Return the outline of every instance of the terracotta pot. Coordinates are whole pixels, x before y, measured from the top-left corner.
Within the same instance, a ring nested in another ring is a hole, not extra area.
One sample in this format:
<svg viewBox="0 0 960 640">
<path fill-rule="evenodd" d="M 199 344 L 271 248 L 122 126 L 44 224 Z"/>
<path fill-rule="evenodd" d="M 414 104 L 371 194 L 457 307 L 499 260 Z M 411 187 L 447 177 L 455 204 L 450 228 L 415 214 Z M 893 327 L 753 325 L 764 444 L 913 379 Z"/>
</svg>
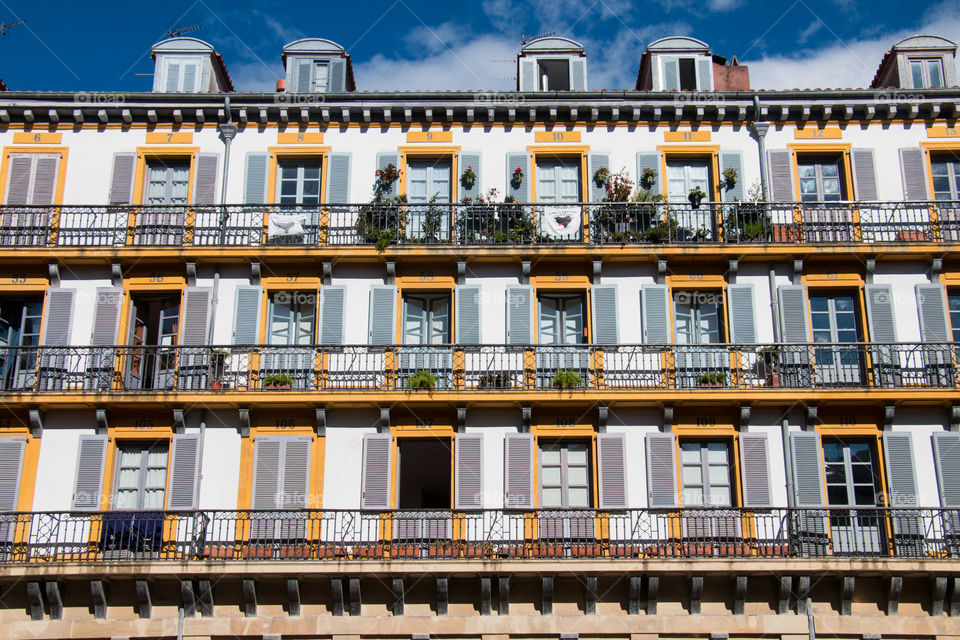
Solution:
<svg viewBox="0 0 960 640">
<path fill-rule="evenodd" d="M 532 548 L 532 555 L 536 557 L 560 557 L 564 556 L 564 550 L 562 545 L 556 544 L 535 544 Z"/>
<path fill-rule="evenodd" d="M 902 230 L 897 232 L 896 237 L 896 241 L 901 242 L 906 242 L 921 241 L 925 242 L 929 240 L 928 234 L 924 231 L 920 230 Z"/>
<path fill-rule="evenodd" d="M 235 553 L 234 547 L 230 546 L 211 546 L 209 545 L 204 548 L 203 557 L 207 559 L 230 559 L 234 557 Z"/>
<path fill-rule="evenodd" d="M 782 243 L 795 243 L 799 241 L 799 239 L 796 228 L 792 225 L 782 224 L 774 224 L 772 227 L 772 234 L 773 242 Z"/>
<path fill-rule="evenodd" d="M 429 557 L 434 558 L 438 557 L 445 558 L 449 558 L 454 556 L 454 547 L 451 543 L 441 544 L 434 543 L 430 545 L 429 552 Z"/>
<path fill-rule="evenodd" d="M 780 387 L 780 373 L 772 373 L 766 375 L 765 382 L 765 386 L 770 387 Z"/>
<path fill-rule="evenodd" d="M 355 553 L 356 557 L 365 558 L 384 558 L 384 549 L 379 545 L 363 545 L 355 548 Z"/>
<path fill-rule="evenodd" d="M 265 384 L 263 388 L 266 390 L 288 390 L 292 388 L 292 384 Z"/>
<path fill-rule="evenodd" d="M 630 558 L 639 557 L 642 551 L 639 545 L 617 544 L 611 544 L 609 548 L 610 554 L 613 557 Z"/>
<path fill-rule="evenodd" d="M 599 544 L 589 544 L 585 545 L 574 545 L 571 549 L 571 555 L 574 557 L 582 557 L 595 558 L 603 556 L 603 546 Z"/>
</svg>

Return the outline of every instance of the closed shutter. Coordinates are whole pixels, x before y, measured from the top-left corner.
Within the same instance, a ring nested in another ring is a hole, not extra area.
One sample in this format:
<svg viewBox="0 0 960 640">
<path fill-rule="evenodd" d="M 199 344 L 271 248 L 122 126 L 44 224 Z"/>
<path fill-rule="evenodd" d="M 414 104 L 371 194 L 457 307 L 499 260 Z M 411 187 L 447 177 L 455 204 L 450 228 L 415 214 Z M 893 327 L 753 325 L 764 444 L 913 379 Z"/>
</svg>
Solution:
<svg viewBox="0 0 960 640">
<path fill-rule="evenodd" d="M 743 170 L 742 153 L 739 151 L 722 151 L 719 155 L 719 159 L 721 174 L 728 169 L 732 169 L 736 171 L 738 177 L 734 187 L 728 190 L 725 186 L 722 190 L 722 199 L 729 202 L 736 201 L 742 201 L 744 198 L 744 184 L 745 180 Z"/>
<path fill-rule="evenodd" d="M 912 446 L 912 436 L 908 433 L 902 433 L 886 432 L 882 435 L 889 493 L 887 503 L 890 508 L 906 508 L 919 506 L 915 467 Z"/>
<path fill-rule="evenodd" d="M 743 491 L 743 506 L 749 508 L 762 508 L 772 506 L 767 441 L 767 434 L 757 433 L 741 433 L 740 438 L 742 487 Z"/>
<path fill-rule="evenodd" d="M 267 204 L 267 185 L 269 157 L 268 153 L 250 152 L 246 154 L 244 186 L 244 204 Z"/>
<path fill-rule="evenodd" d="M 525 203 L 530 201 L 530 195 L 529 185 L 532 178 L 530 168 L 530 154 L 524 153 L 508 153 L 506 157 L 506 194 L 512 197 L 516 202 Z M 512 177 L 517 168 L 520 168 L 524 176 L 520 185 L 515 187 Z"/>
<path fill-rule="evenodd" d="M 573 58 L 570 63 L 570 86 L 572 91 L 587 91 L 586 63 L 585 59 L 581 58 Z"/>
<path fill-rule="evenodd" d="M 874 150 L 870 149 L 853 149 L 851 154 L 852 158 L 854 179 L 856 194 L 856 199 L 860 201 L 876 201 L 878 196 L 878 191 L 875 164 L 875 159 Z"/>
<path fill-rule="evenodd" d="M 30 192 L 30 187 L 33 164 L 33 154 L 17 154 L 10 157 L 9 179 L 6 196 L 6 204 L 11 205 L 25 205 L 29 204 Z"/>
<path fill-rule="evenodd" d="M 53 155 L 37 155 L 36 160 L 36 166 L 34 176 L 33 187 L 30 204 L 41 206 L 47 206 L 53 204 L 59 160 L 59 156 Z"/>
<path fill-rule="evenodd" d="M 504 442 L 505 447 L 504 464 L 504 486 L 505 490 L 504 503 L 506 508 L 527 509 L 533 508 L 534 484 L 533 462 L 534 448 L 534 436 L 530 434 L 506 434 Z"/>
<path fill-rule="evenodd" d="M 790 434 L 794 482 L 795 506 L 803 508 L 818 508 L 824 506 L 823 470 L 820 437 L 818 433 L 812 432 L 800 432 Z"/>
<path fill-rule="evenodd" d="M 536 67 L 536 62 L 533 60 L 522 60 L 520 63 L 520 76 L 519 91 L 536 91 L 538 87 Z"/>
<path fill-rule="evenodd" d="M 390 285 L 373 285 L 370 292 L 369 309 L 369 325 L 368 329 L 369 343 L 373 345 L 391 345 L 396 343 L 396 305 L 397 287 Z"/>
<path fill-rule="evenodd" d="M 603 433 L 596 436 L 597 447 L 599 498 L 599 508 L 604 509 L 627 509 L 626 486 L 626 468 L 625 435 L 621 433 Z"/>
<path fill-rule="evenodd" d="M 939 484 L 941 507 L 946 508 L 960 508 L 960 434 L 953 432 L 932 433 L 932 441 L 935 465 Z M 956 514 L 951 519 L 956 520 Z"/>
<path fill-rule="evenodd" d="M 729 284 L 727 288 L 728 313 L 730 320 L 730 339 L 733 344 L 752 344 L 757 342 L 754 294 L 754 288 L 752 284 Z"/>
<path fill-rule="evenodd" d="M 808 326 L 808 307 L 806 286 L 800 285 L 781 285 L 778 289 L 782 330 L 782 341 L 786 343 L 805 343 L 809 341 L 810 332 Z"/>
<path fill-rule="evenodd" d="M 284 438 L 283 463 L 282 495 L 279 506 L 286 509 L 302 509 L 308 507 L 308 497 L 310 493 L 310 457 L 312 442 L 312 436 L 293 436 Z"/>
<path fill-rule="evenodd" d="M 392 450 L 392 436 L 388 434 L 365 434 L 363 440 L 361 503 L 361 508 L 369 510 L 385 510 L 390 508 L 390 478 Z"/>
<path fill-rule="evenodd" d="M 42 344 L 50 346 L 66 346 L 71 344 L 71 327 L 74 308 L 75 289 L 52 287 L 47 292 L 42 334 L 43 338 Z"/>
<path fill-rule="evenodd" d="M 700 91 L 713 91 L 713 86 L 712 69 L 713 65 L 711 57 L 699 57 L 697 61 L 697 89 Z"/>
<path fill-rule="evenodd" d="M 610 170 L 610 159 L 609 154 L 593 153 L 589 153 L 589 181 L 590 185 L 589 192 L 591 202 L 601 202 L 606 200 L 607 196 L 606 188 L 602 185 L 598 186 L 595 180 L 596 172 L 601 169 Z"/>
<path fill-rule="evenodd" d="M 528 345 L 534 342 L 533 330 L 534 287 L 530 285 L 508 286 L 506 293 L 507 344 L 516 345 Z"/>
<path fill-rule="evenodd" d="M 910 201 L 924 201 L 929 199 L 928 190 L 928 184 L 926 175 L 924 151 L 919 148 L 900 148 L 900 156 L 904 193 L 904 199 Z"/>
<path fill-rule="evenodd" d="M 180 64 L 177 62 L 170 61 L 167 66 L 166 86 L 165 90 L 169 93 L 178 91 L 180 78 Z"/>
<path fill-rule="evenodd" d="M 197 79 L 198 64 L 193 63 L 186 63 L 183 68 L 184 72 L 183 75 L 183 87 L 180 89 L 185 92 L 195 92 L 199 90 L 196 85 Z"/>
<path fill-rule="evenodd" d="M 796 200 L 793 183 L 793 176 L 792 155 L 790 151 L 778 151 L 768 151 L 771 195 L 774 201 L 785 202 L 792 202 Z"/>
<path fill-rule="evenodd" d="M 472 345 L 481 344 L 481 287 L 477 285 L 457 285 L 455 289 L 456 315 L 454 319 L 455 327 L 455 340 L 457 344 L 466 345 Z"/>
<path fill-rule="evenodd" d="M 212 292 L 211 288 L 197 287 L 188 287 L 184 289 L 183 300 L 181 339 L 180 344 L 185 345 L 203 345 L 207 343 L 208 320 L 211 303 Z"/>
<path fill-rule="evenodd" d="M 656 433 L 647 433 L 646 440 L 648 494 L 648 507 L 652 509 L 665 508 L 675 508 L 678 503 L 676 454 L 676 439 L 673 433 Z"/>
<path fill-rule="evenodd" d="M 669 288 L 665 285 L 643 285 L 641 290 L 642 323 L 643 341 L 648 344 L 667 344 L 671 342 L 669 298 Z"/>
<path fill-rule="evenodd" d="M 643 182 L 644 169 L 652 169 L 657 172 L 648 190 L 652 194 L 656 195 L 662 193 L 661 180 L 661 162 L 659 153 L 650 153 L 638 152 L 636 156 L 637 166 L 636 182 L 638 191 L 642 190 L 646 188 Z"/>
<path fill-rule="evenodd" d="M 258 510 L 272 510 L 278 508 L 282 465 L 283 436 L 257 436 L 254 443 L 254 467 L 251 500 L 251 509 Z"/>
<path fill-rule="evenodd" d="M 127 205 L 132 203 L 135 171 L 137 157 L 135 153 L 114 153 L 113 166 L 110 188 L 109 205 Z"/>
<path fill-rule="evenodd" d="M 872 284 L 866 284 L 865 289 L 870 337 L 871 342 L 888 343 L 897 342 L 893 303 L 892 289 L 890 285 Z"/>
<path fill-rule="evenodd" d="M 313 68 L 313 62 L 309 60 L 300 60 L 297 64 L 297 72 L 295 86 L 294 90 L 299 93 L 307 93 L 311 91 L 312 72 Z"/>
<path fill-rule="evenodd" d="M 457 182 L 459 193 L 459 199 L 470 198 L 472 201 L 477 199 L 482 193 L 481 153 L 475 152 L 464 152 L 459 155 L 458 162 L 458 169 L 462 175 L 470 166 L 476 177 L 474 183 L 468 187 L 458 177 Z"/>
<path fill-rule="evenodd" d="M 398 172 L 402 171 L 400 164 L 400 154 L 393 152 L 391 153 L 378 153 L 376 157 L 376 169 L 386 169 L 391 163 L 395 166 Z M 400 179 L 397 179 L 392 185 L 389 191 L 383 194 L 383 198 L 389 198 L 396 197 L 399 192 Z"/>
<path fill-rule="evenodd" d="M 198 205 L 211 205 L 216 203 L 217 199 L 216 192 L 219 155 L 210 153 L 201 153 L 196 155 L 196 171 L 193 204 Z"/>
<path fill-rule="evenodd" d="M 201 446 L 201 439 L 199 434 L 175 434 L 172 438 L 167 508 L 171 510 L 191 510 L 197 508 L 197 487 L 200 474 Z"/>
<path fill-rule="evenodd" d="M 590 290 L 591 296 L 593 331 L 592 341 L 596 344 L 612 345 L 619 344 L 618 322 L 617 285 L 594 285 Z"/>
<path fill-rule="evenodd" d="M 118 341 L 119 312 L 123 298 L 123 287 L 112 287 L 110 288 L 98 288 L 96 293 L 97 297 L 94 312 L 94 321 L 91 344 L 96 345 L 116 345 Z"/>
<path fill-rule="evenodd" d="M 328 83 L 326 89 L 328 92 L 335 93 L 344 92 L 346 88 L 346 61 L 342 59 L 330 60 L 328 76 Z"/>
<path fill-rule="evenodd" d="M 17 511 L 20 483 L 25 447 L 25 440 L 21 438 L 0 438 L 0 513 Z M 0 535 L 0 544 L 9 542 L 9 535 L 12 531 L 11 527 L 5 531 L 6 535 Z"/>
<path fill-rule="evenodd" d="M 102 483 L 108 439 L 106 435 L 79 435 L 76 475 L 71 510 L 76 511 L 96 511 L 100 509 L 102 490 Z"/>
<path fill-rule="evenodd" d="M 483 507 L 482 500 L 483 496 L 482 469 L 482 434 L 458 434 L 455 439 L 455 509 L 479 509 Z"/>
<path fill-rule="evenodd" d="M 233 345 L 253 345 L 259 343 L 259 329 L 260 303 L 262 295 L 262 289 L 258 286 L 237 286 L 235 296 L 235 301 L 233 335 Z"/>
<path fill-rule="evenodd" d="M 326 202 L 334 204 L 346 204 L 350 202 L 350 181 L 351 161 L 352 157 L 350 153 L 332 153 L 328 156 L 327 167 L 327 179 Z"/>
<path fill-rule="evenodd" d="M 328 286 L 320 287 L 320 316 L 321 320 L 320 335 L 320 343 L 324 345 L 339 345 L 344 343 L 345 311 L 345 300 L 346 288 L 342 286 Z"/>
<path fill-rule="evenodd" d="M 945 287 L 940 284 L 916 284 L 916 294 L 921 332 L 923 341 L 936 343 L 950 341 L 950 330 L 948 322 L 948 316 Z"/>
</svg>

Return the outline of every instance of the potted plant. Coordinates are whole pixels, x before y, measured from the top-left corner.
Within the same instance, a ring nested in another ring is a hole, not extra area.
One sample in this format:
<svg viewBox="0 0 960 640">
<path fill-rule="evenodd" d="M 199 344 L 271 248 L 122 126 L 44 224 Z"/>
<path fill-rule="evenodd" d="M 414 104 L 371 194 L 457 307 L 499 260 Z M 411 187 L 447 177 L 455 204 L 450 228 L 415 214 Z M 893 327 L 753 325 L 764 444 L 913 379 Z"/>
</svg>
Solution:
<svg viewBox="0 0 960 640">
<path fill-rule="evenodd" d="M 704 191 L 698 186 L 691 189 L 688 195 L 688 199 L 694 209 L 698 209 L 703 199 L 706 195 Z"/>
<path fill-rule="evenodd" d="M 738 172 L 736 168 L 730 167 L 723 170 L 722 174 L 723 178 L 723 188 L 728 191 L 733 189 L 736 185 L 738 180 Z"/>
<path fill-rule="evenodd" d="M 642 172 L 640 180 L 640 186 L 649 191 L 653 188 L 656 179 L 658 175 L 658 171 L 651 167 L 645 167 Z"/>
<path fill-rule="evenodd" d="M 604 188 L 608 185 L 611 175 L 609 169 L 605 167 L 601 167 L 595 171 L 593 177 L 594 183 L 597 188 Z"/>
<path fill-rule="evenodd" d="M 498 243 L 513 243 L 524 244 L 532 242 L 537 238 L 537 228 L 529 212 L 511 196 L 507 195 L 498 209 L 499 224 L 497 226 L 498 231 L 494 235 L 494 241 Z"/>
<path fill-rule="evenodd" d="M 513 189 L 519 189 L 523 182 L 524 174 L 521 167 L 516 167 L 513 172 L 511 176 L 511 185 Z"/>
<path fill-rule="evenodd" d="M 400 173 L 396 166 L 390 162 L 386 167 L 375 170 L 374 193 L 376 198 L 380 199 L 391 190 L 394 183 L 399 179 Z"/>
<path fill-rule="evenodd" d="M 294 381 L 293 377 L 286 373 L 281 372 L 279 373 L 272 373 L 266 376 L 263 381 L 263 389 L 275 390 L 291 389 Z"/>
<path fill-rule="evenodd" d="M 757 353 L 759 357 L 757 361 L 758 371 L 758 375 L 764 377 L 765 385 L 769 387 L 780 387 L 780 361 L 781 353 L 779 348 L 774 346 L 766 346 L 759 349 Z"/>
<path fill-rule="evenodd" d="M 554 373 L 549 384 L 556 389 L 574 389 L 582 386 L 584 381 L 582 377 L 577 372 L 560 369 Z"/>
<path fill-rule="evenodd" d="M 209 378 L 210 376 L 210 385 L 212 389 L 220 389 L 224 387 L 224 380 L 227 362 L 230 355 L 229 351 L 222 349 L 214 349 L 211 354 Z"/>
<path fill-rule="evenodd" d="M 388 245 L 399 241 L 401 230 L 406 224 L 406 212 L 403 206 L 406 202 L 406 196 L 399 196 L 383 199 L 382 194 L 376 195 L 369 204 L 361 206 L 355 225 L 355 229 L 362 240 L 366 243 L 375 245 L 378 252 L 383 253 Z"/>
<path fill-rule="evenodd" d="M 461 173 L 460 182 L 464 189 L 468 190 L 472 189 L 476 182 L 477 177 L 471 165 L 468 165 L 466 169 Z"/>
<path fill-rule="evenodd" d="M 703 387 L 722 387 L 726 385 L 727 376 L 726 372 L 718 371 L 714 372 L 708 372 L 698 375 L 697 380 L 698 384 Z"/>
<path fill-rule="evenodd" d="M 407 388 L 412 391 L 417 390 L 424 390 L 433 391 L 436 385 L 437 379 L 433 374 L 426 370 L 416 370 L 407 380 Z"/>
<path fill-rule="evenodd" d="M 496 229 L 498 190 L 492 187 L 486 194 L 481 194 L 474 199 L 466 197 L 460 202 L 464 206 L 459 210 L 457 218 L 457 232 L 461 242 L 471 243 L 489 241 L 493 239 Z"/>
<path fill-rule="evenodd" d="M 510 376 L 508 372 L 498 372 L 494 373 L 485 373 L 480 375 L 479 380 L 479 388 L 489 388 L 504 389 L 510 387 Z"/>
</svg>

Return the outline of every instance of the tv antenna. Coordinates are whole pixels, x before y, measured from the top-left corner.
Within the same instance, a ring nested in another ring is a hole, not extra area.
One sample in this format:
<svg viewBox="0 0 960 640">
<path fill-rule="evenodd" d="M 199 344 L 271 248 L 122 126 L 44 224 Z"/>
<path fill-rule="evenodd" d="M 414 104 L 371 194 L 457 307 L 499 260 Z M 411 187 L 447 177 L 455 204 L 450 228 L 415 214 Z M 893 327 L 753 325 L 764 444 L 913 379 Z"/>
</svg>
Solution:
<svg viewBox="0 0 960 640">
<path fill-rule="evenodd" d="M 525 44 L 529 41 L 537 40 L 538 39 L 557 35 L 555 31 L 551 31 L 553 32 L 548 32 L 539 34 L 528 40 L 525 35 L 521 35 L 521 44 Z"/>
<path fill-rule="evenodd" d="M 6 36 L 8 31 L 12 28 L 20 25 L 25 24 L 26 20 L 21 20 L 11 23 L 0 23 L 0 36 Z"/>
<path fill-rule="evenodd" d="M 171 29 L 167 31 L 167 37 L 172 38 L 178 37 L 184 34 L 193 32 L 198 31 L 202 29 L 202 25 L 196 24 L 198 25 L 193 25 L 176 29 Z"/>
</svg>

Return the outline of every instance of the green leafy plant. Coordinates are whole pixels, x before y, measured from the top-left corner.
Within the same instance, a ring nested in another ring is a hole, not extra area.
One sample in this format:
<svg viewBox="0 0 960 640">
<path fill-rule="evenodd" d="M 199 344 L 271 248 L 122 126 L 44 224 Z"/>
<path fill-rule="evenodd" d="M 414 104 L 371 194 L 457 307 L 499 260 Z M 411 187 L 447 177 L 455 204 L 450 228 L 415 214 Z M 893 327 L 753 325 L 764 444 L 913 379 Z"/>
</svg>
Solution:
<svg viewBox="0 0 960 640">
<path fill-rule="evenodd" d="M 645 167 L 642 171 L 639 184 L 643 187 L 644 190 L 651 190 L 658 175 L 658 171 L 654 168 L 650 167 Z"/>
<path fill-rule="evenodd" d="M 476 182 L 477 177 L 471 165 L 468 165 L 466 169 L 461 173 L 460 180 L 461 184 L 464 188 L 468 190 L 472 189 Z"/>
<path fill-rule="evenodd" d="M 605 188 L 609 182 L 611 174 L 608 168 L 602 167 L 595 171 L 593 178 L 594 183 L 597 188 Z"/>
<path fill-rule="evenodd" d="M 433 374 L 426 370 L 416 370 L 407 380 L 407 388 L 410 390 L 424 390 L 433 391 L 436 385 L 437 379 Z"/>
<path fill-rule="evenodd" d="M 704 197 L 706 197 L 706 194 L 698 185 L 689 191 L 688 198 L 691 204 L 694 208 L 698 208 L 700 204 Z"/>
<path fill-rule="evenodd" d="M 717 371 L 715 372 L 708 372 L 698 375 L 697 380 L 698 384 L 706 386 L 709 385 L 717 386 L 717 385 L 721 386 L 726 384 L 727 376 L 726 372 Z"/>
<path fill-rule="evenodd" d="M 523 171 L 521 167 L 516 167 L 511 175 L 511 185 L 514 189 L 518 189 L 522 184 L 524 177 Z"/>
<path fill-rule="evenodd" d="M 510 388 L 510 376 L 508 372 L 498 372 L 496 373 L 484 373 L 479 376 L 479 388 Z"/>
<path fill-rule="evenodd" d="M 561 369 L 554 373 L 550 382 L 551 386 L 558 389 L 574 389 L 583 385 L 583 378 L 577 372 Z"/>
<path fill-rule="evenodd" d="M 374 244 L 378 252 L 383 253 L 388 245 L 398 242 L 401 230 L 406 224 L 406 210 L 403 206 L 406 202 L 406 196 L 399 196 L 386 199 L 376 196 L 370 203 L 361 207 L 355 225 L 357 233 L 367 244 Z"/>
<path fill-rule="evenodd" d="M 280 387 L 291 386 L 294 381 L 293 377 L 286 373 L 281 372 L 279 373 L 273 373 L 266 376 L 263 380 L 264 387 Z"/>
<path fill-rule="evenodd" d="M 729 191 L 735 187 L 738 181 L 738 172 L 736 168 L 733 167 L 729 167 L 723 170 L 722 174 L 724 182 L 724 188 Z"/>
</svg>

